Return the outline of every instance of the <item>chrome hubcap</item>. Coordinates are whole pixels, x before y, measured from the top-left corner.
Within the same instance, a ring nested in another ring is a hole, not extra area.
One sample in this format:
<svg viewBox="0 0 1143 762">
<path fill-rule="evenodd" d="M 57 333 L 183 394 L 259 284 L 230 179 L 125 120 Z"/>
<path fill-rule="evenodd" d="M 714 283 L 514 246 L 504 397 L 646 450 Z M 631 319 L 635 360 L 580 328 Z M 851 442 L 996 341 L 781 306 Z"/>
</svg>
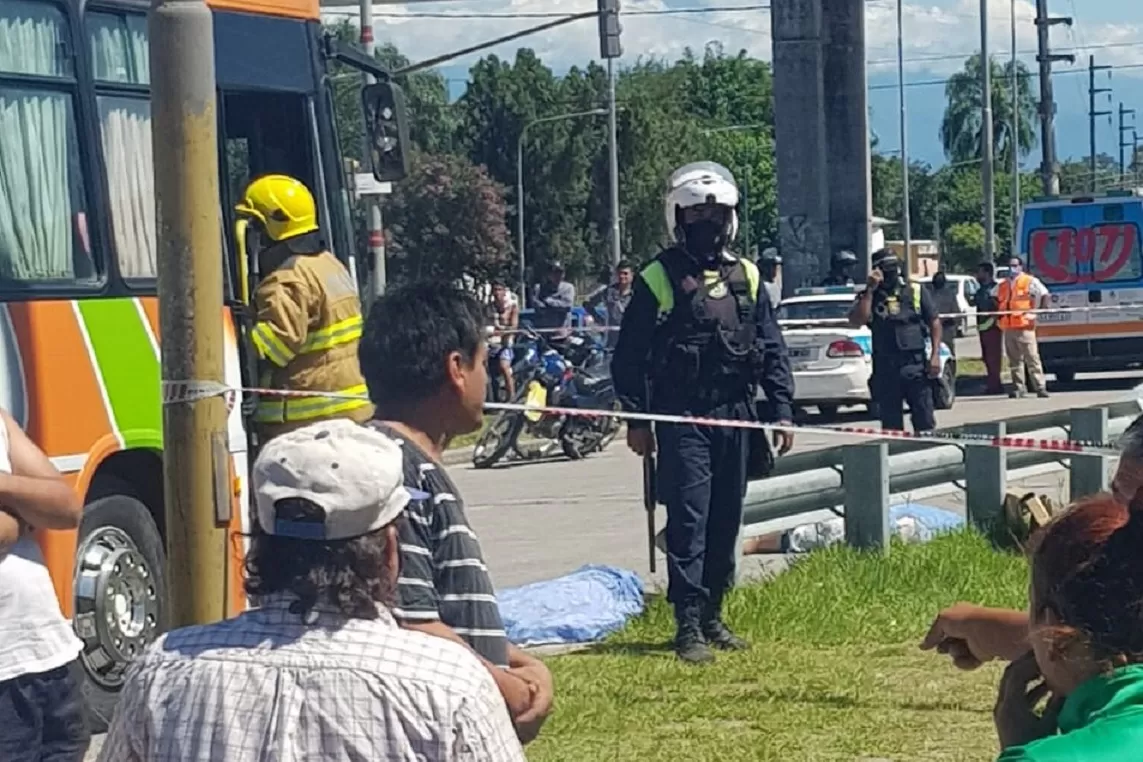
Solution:
<svg viewBox="0 0 1143 762">
<path fill-rule="evenodd" d="M 157 636 L 160 592 L 152 571 L 130 536 L 117 527 L 105 526 L 95 530 L 84 540 L 78 551 L 75 581 L 75 629 L 85 646 L 80 658 L 90 676 L 105 688 L 114 689 L 121 685 L 127 665 Z"/>
</svg>

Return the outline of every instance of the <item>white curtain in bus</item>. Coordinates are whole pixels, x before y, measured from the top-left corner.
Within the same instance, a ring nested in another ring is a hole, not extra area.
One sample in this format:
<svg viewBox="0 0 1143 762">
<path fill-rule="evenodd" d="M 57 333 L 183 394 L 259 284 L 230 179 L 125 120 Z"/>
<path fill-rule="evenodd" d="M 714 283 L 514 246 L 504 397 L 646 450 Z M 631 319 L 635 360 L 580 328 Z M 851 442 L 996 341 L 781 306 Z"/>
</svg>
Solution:
<svg viewBox="0 0 1143 762">
<path fill-rule="evenodd" d="M 73 176 L 69 153 L 72 148 L 70 95 L 43 90 L 0 88 L 0 278 L 21 280 L 66 279 L 75 277 L 73 250 L 75 242 L 72 225 L 76 224 L 69 184 L 80 180 Z M 62 17 L 53 6 L 7 1 L 0 10 L 0 70 L 49 76 L 66 76 Z"/>
<path fill-rule="evenodd" d="M 102 141 L 107 174 L 114 240 L 121 274 L 128 278 L 152 278 L 156 276 L 155 196 L 154 191 L 150 103 L 144 96 L 118 96 L 100 95 L 99 102 Z M 143 16 L 90 13 L 87 18 L 88 32 L 91 43 L 93 76 L 99 82 L 134 85 L 148 85 L 150 80 L 146 22 Z"/>
<path fill-rule="evenodd" d="M 152 278 L 157 276 L 155 223 L 156 207 L 154 190 L 150 103 L 140 98 L 100 96 L 99 101 L 102 138 L 107 175 L 114 238 L 121 275 L 128 278 Z"/>
<path fill-rule="evenodd" d="M 145 18 L 138 15 L 123 16 L 93 12 L 87 14 L 88 33 L 91 43 L 93 78 L 101 82 L 145 85 L 150 83 L 147 28 Z"/>
</svg>

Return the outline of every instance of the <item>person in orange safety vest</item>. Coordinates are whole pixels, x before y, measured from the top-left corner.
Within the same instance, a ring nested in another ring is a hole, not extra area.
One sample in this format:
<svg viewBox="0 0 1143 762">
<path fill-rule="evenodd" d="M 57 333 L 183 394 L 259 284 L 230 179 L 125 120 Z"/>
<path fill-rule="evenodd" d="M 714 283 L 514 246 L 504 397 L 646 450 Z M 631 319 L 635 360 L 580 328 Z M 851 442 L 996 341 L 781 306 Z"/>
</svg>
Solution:
<svg viewBox="0 0 1143 762">
<path fill-rule="evenodd" d="M 253 417 L 263 444 L 276 435 L 325 419 L 349 418 L 363 423 L 372 416 L 373 407 L 364 397 L 367 392 L 358 362 L 358 345 L 362 330 L 362 312 L 357 286 L 347 268 L 328 250 L 318 228 L 315 199 L 302 182 L 284 175 L 266 175 L 251 182 L 236 210 L 242 221 L 260 234 L 259 273 L 262 277 L 252 300 L 257 319 L 250 338 L 258 353 L 262 388 L 335 393 L 337 397 L 288 397 L 260 394 Z"/>
<path fill-rule="evenodd" d="M 1014 399 L 1026 396 L 1025 365 L 1034 391 L 1041 399 L 1048 396 L 1036 335 L 1036 313 L 1031 310 L 1047 309 L 1049 292 L 1041 281 L 1023 270 L 1023 260 L 1016 255 L 1009 259 L 1009 274 L 999 285 L 997 294 L 998 310 L 1002 313 L 997 321 L 1003 333 L 1004 345 L 1013 386 L 1008 395 Z"/>
</svg>

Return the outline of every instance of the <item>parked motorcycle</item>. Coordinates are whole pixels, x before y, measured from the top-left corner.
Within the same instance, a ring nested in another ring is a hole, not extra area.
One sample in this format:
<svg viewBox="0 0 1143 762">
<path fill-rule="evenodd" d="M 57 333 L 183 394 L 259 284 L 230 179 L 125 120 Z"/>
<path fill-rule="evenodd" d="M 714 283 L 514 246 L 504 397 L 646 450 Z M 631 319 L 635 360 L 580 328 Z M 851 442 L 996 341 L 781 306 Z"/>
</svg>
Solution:
<svg viewBox="0 0 1143 762">
<path fill-rule="evenodd" d="M 512 402 L 533 407 L 578 407 L 586 409 L 615 409 L 615 395 L 607 365 L 608 361 L 603 344 L 577 333 L 561 339 L 548 339 L 527 331 L 527 336 L 537 343 L 538 361 L 527 375 L 517 376 L 518 390 Z M 473 463 L 475 468 L 490 468 L 510 453 L 523 457 L 547 455 L 557 445 L 567 457 L 579 460 L 608 446 L 620 429 L 618 419 L 608 417 L 573 416 L 530 411 L 502 411 L 480 437 L 473 451 Z M 535 453 L 525 453 L 518 442 L 523 434 L 550 442 Z"/>
<path fill-rule="evenodd" d="M 522 332 L 516 336 L 513 346 L 512 376 L 518 387 L 522 380 L 530 377 L 540 358 L 540 347 L 536 337 L 530 333 Z M 499 359 L 495 351 L 489 351 L 487 372 L 488 380 L 485 402 L 509 402 L 507 385 L 499 365 Z"/>
</svg>

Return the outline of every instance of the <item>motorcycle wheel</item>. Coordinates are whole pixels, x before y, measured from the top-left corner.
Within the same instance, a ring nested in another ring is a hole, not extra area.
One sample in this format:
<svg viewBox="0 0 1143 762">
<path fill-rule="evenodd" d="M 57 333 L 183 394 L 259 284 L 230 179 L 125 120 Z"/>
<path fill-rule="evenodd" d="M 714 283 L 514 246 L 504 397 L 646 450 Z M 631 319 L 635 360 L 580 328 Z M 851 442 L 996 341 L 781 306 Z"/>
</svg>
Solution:
<svg viewBox="0 0 1143 762">
<path fill-rule="evenodd" d="M 593 424 L 588 426 L 575 425 L 561 432 L 560 441 L 562 451 L 570 460 L 580 460 L 603 447 L 607 435 L 598 428 L 594 421 Z M 606 425 L 610 421 L 597 423 Z"/>
<path fill-rule="evenodd" d="M 524 421 L 523 415 L 517 412 L 506 411 L 499 414 L 488 429 L 479 438 L 473 450 L 473 467 L 479 469 L 487 469 L 499 462 L 513 447 L 523 427 Z"/>
</svg>

